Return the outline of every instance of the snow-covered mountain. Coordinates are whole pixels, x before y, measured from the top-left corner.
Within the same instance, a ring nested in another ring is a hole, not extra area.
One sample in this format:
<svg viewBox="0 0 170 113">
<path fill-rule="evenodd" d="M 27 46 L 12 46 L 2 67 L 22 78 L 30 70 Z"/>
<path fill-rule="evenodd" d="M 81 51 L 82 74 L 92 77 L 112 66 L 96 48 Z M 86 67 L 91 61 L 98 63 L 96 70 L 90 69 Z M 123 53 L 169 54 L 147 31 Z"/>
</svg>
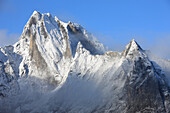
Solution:
<svg viewBox="0 0 170 113">
<path fill-rule="evenodd" d="M 0 48 L 0 112 L 4 113 L 79 113 L 133 113 L 138 112 L 145 113 L 170 113 L 170 85 L 167 84 L 170 83 L 170 62 L 154 56 L 149 52 L 142 49 L 134 39 L 128 44 L 123 52 L 118 52 L 106 51 L 105 47 L 100 43 L 97 40 L 94 36 L 86 31 L 81 25 L 71 22 L 65 23 L 59 20 L 57 17 L 53 18 L 49 13 L 44 14 L 34 11 L 34 12 L 25 26 L 22 34 L 18 42 L 13 45 Z"/>
</svg>

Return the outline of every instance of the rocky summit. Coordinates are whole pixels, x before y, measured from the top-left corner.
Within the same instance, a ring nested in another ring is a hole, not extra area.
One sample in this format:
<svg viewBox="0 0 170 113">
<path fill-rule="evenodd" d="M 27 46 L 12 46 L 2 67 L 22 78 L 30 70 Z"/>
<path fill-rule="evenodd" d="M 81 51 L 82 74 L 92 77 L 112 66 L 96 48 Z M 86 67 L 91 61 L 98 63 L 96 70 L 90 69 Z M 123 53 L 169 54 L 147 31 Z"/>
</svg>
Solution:
<svg viewBox="0 0 170 113">
<path fill-rule="evenodd" d="M 0 113 L 170 113 L 170 61 L 162 59 L 153 55 L 149 51 L 143 50 L 140 46 L 133 38 L 123 52 L 117 52 L 109 51 L 90 33 L 85 30 L 81 25 L 71 22 L 65 23 L 48 13 L 42 14 L 40 12 L 34 11 L 24 28 L 18 42 L 13 45 L 6 46 L 0 49 Z"/>
</svg>

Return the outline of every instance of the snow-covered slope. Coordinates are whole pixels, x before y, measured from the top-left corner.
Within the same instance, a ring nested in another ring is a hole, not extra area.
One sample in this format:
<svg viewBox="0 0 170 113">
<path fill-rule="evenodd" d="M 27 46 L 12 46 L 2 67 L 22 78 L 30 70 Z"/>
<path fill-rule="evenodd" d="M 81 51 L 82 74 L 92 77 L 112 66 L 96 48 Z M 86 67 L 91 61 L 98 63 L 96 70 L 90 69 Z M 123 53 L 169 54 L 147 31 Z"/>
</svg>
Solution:
<svg viewBox="0 0 170 113">
<path fill-rule="evenodd" d="M 104 49 L 103 45 L 96 41 L 94 37 L 90 34 L 88 34 L 86 30 L 81 27 L 80 25 L 71 23 L 72 22 L 66 23 L 60 21 L 57 17 L 53 18 L 49 13 L 45 14 L 40 14 L 39 12 L 35 11 L 24 28 L 24 30 L 20 38 L 20 39 L 14 46 L 15 50 L 13 51 L 22 56 L 23 56 L 23 59 L 20 66 L 20 76 L 26 75 L 27 76 L 32 75 L 37 76 L 41 78 L 46 78 L 50 79 L 51 83 L 54 80 L 58 82 L 64 81 L 64 80 L 67 76 L 70 66 L 69 66 L 71 63 L 75 53 L 78 42 L 81 42 L 86 48 L 88 50 L 93 54 L 102 54 L 104 53 Z M 24 66 L 28 67 L 29 72 L 27 73 L 22 72 L 25 71 Z"/>
<path fill-rule="evenodd" d="M 159 70 L 163 70 L 163 71 L 165 75 L 168 80 L 167 80 L 169 84 L 170 87 L 170 61 L 168 60 L 163 59 L 158 57 L 154 55 L 149 51 L 145 51 L 145 52 L 148 56 L 149 58 L 155 65 Z"/>
<path fill-rule="evenodd" d="M 93 112 L 97 113 L 102 112 L 124 113 L 143 112 L 157 112 L 161 113 L 170 112 L 170 90 L 165 76 L 169 73 L 164 73 L 158 66 L 159 64 L 154 63 L 142 48 L 137 43 L 134 39 L 128 44 L 123 52 L 117 52 L 107 51 L 106 53 L 104 46 L 100 43 L 97 40 L 93 35 L 89 33 L 81 26 L 75 23 L 70 22 L 66 23 L 60 21 L 57 17 L 53 18 L 49 13 L 44 14 L 34 11 L 33 15 L 32 15 L 24 28 L 23 32 L 18 42 L 12 46 L 8 46 L 4 48 L 1 48 L 0 53 L 1 73 L 0 78 L 0 112 L 5 113 L 23 113 L 21 112 L 28 113 L 56 113 L 60 112 L 73 113 L 86 113 Z"/>
</svg>

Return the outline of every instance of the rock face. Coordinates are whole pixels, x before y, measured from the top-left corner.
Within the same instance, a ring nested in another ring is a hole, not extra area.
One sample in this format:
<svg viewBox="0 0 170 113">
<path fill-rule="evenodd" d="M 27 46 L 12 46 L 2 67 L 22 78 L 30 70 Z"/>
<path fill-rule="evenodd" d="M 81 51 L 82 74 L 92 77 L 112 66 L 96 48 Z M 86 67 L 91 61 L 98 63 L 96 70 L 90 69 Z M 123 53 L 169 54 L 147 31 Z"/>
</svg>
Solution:
<svg viewBox="0 0 170 113">
<path fill-rule="evenodd" d="M 70 22 L 66 23 L 60 21 L 57 17 L 53 18 L 49 13 L 43 14 L 35 11 L 28 21 L 18 42 L 12 46 L 8 46 L 0 49 L 0 112 L 5 113 L 28 113 L 48 113 L 46 112 L 53 113 L 61 112 L 72 113 L 88 113 L 93 112 L 97 113 L 101 112 L 110 113 L 133 113 L 137 112 L 146 113 L 170 113 L 170 90 L 167 71 L 162 69 L 150 56 L 146 51 L 141 48 L 134 39 L 128 44 L 123 52 L 114 52 L 110 51 L 106 52 L 104 46 L 96 40 L 94 36 L 86 31 L 83 27 L 75 23 Z"/>
</svg>

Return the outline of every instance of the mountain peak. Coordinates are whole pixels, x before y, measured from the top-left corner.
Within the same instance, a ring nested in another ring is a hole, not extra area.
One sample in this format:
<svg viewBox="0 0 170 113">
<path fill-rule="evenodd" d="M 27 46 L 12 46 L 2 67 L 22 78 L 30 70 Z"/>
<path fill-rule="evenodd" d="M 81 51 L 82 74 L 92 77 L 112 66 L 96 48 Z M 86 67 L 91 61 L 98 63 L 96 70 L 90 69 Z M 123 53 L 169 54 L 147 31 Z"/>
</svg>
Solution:
<svg viewBox="0 0 170 113">
<path fill-rule="evenodd" d="M 36 18 L 40 19 L 42 16 L 42 14 L 38 11 L 34 11 L 30 18 Z"/>
<path fill-rule="evenodd" d="M 36 11 L 35 10 L 29 19 L 25 27 L 26 27 L 30 28 L 33 24 L 36 25 L 37 21 L 39 21 L 41 19 L 42 15 L 40 12 Z"/>
<path fill-rule="evenodd" d="M 143 50 L 140 46 L 135 40 L 136 39 L 132 39 L 128 45 L 131 46 L 129 47 L 139 51 L 143 51 Z"/>
<path fill-rule="evenodd" d="M 123 113 L 146 112 L 170 113 L 170 92 L 164 77 L 164 74 L 158 66 L 147 57 L 143 50 L 134 39 L 130 41 L 123 53 L 121 54 L 117 52 L 105 52 L 104 46 L 100 43 L 97 40 L 92 34 L 87 32 L 81 25 L 70 22 L 66 23 L 61 21 L 56 17 L 54 18 L 48 13 L 42 14 L 35 10 L 23 30 L 20 40 L 14 46 L 10 46 L 0 49 L 0 113 L 21 112 L 65 112 L 69 113 L 80 112 L 85 112 L 89 113 L 94 112 L 100 112 L 104 113 L 109 112 Z M 17 101 L 18 98 L 23 101 Z"/>
<path fill-rule="evenodd" d="M 136 39 L 132 39 L 128 45 L 127 45 L 125 50 L 123 52 L 123 56 L 128 57 L 132 57 L 137 54 L 141 53 L 143 50 L 140 46 L 135 40 Z"/>
<path fill-rule="evenodd" d="M 130 41 L 131 45 L 132 46 L 138 48 L 136 49 L 141 49 L 142 51 L 142 49 L 139 45 L 135 40 L 136 39 L 133 39 Z"/>
<path fill-rule="evenodd" d="M 34 11 L 32 15 L 42 14 L 39 12 L 39 11 Z"/>
</svg>

